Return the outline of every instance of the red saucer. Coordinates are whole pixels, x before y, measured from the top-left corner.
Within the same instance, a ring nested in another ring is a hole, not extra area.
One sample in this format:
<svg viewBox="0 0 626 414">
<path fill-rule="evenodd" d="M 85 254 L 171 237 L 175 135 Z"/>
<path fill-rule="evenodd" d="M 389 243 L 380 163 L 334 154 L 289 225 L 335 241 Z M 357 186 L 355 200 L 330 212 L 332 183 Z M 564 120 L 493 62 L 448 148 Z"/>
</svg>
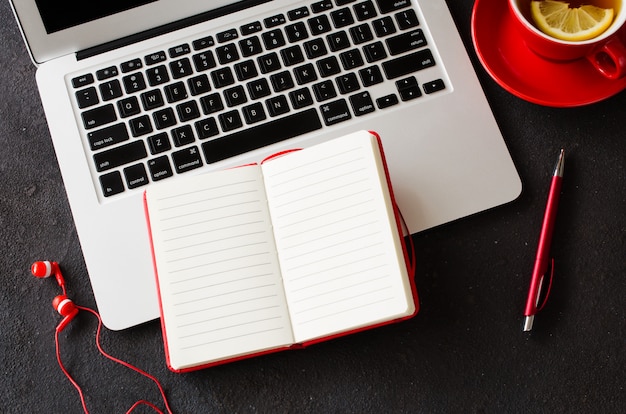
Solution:
<svg viewBox="0 0 626 414">
<path fill-rule="evenodd" d="M 525 100 L 541 105 L 557 107 L 570 107 L 586 105 L 603 100 L 618 93 L 626 88 L 626 78 L 612 81 L 599 74 L 586 59 L 558 63 L 541 58 L 526 47 L 515 29 L 506 0 L 475 0 L 471 25 L 474 46 L 481 63 L 490 75 L 498 84 L 511 93 Z"/>
</svg>

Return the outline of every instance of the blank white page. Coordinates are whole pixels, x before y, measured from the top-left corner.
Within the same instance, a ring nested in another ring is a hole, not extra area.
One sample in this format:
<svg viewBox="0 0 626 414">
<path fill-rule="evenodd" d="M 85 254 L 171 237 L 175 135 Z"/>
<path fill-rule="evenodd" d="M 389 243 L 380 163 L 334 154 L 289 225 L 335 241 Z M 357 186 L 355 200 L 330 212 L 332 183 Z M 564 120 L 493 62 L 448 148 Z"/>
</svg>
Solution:
<svg viewBox="0 0 626 414">
<path fill-rule="evenodd" d="M 158 274 L 158 279 L 171 366 L 176 369 L 202 364 L 227 357 L 291 344 L 293 340 L 267 207 L 260 167 L 246 166 L 155 185 L 146 192 L 146 196 Z"/>
<path fill-rule="evenodd" d="M 365 130 L 263 163 L 266 189 L 287 299 L 296 342 L 301 342 L 412 314 L 415 309 L 405 261 L 377 139 Z"/>
</svg>

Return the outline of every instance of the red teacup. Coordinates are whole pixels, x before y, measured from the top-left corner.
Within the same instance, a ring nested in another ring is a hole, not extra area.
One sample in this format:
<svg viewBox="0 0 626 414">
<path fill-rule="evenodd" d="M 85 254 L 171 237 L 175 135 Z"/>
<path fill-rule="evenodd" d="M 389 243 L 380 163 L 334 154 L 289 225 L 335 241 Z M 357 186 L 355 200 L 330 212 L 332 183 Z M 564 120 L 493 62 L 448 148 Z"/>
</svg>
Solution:
<svg viewBox="0 0 626 414">
<path fill-rule="evenodd" d="M 530 10 L 530 0 L 509 0 L 509 9 L 513 16 L 518 30 L 527 46 L 541 57 L 556 61 L 569 61 L 586 57 L 589 61 L 601 74 L 610 79 L 618 79 L 626 75 L 626 8 L 618 5 L 613 22 L 607 30 L 595 38 L 583 41 L 566 41 L 557 39 L 544 33 L 533 25 Z"/>
</svg>

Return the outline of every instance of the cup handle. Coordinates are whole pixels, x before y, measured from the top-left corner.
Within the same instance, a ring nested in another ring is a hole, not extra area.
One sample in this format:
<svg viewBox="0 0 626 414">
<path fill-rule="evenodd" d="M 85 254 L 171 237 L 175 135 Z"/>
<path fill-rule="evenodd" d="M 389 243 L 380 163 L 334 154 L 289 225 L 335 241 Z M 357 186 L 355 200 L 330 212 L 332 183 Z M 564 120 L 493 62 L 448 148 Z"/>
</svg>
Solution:
<svg viewBox="0 0 626 414">
<path fill-rule="evenodd" d="M 613 37 L 606 42 L 601 46 L 593 51 L 587 58 L 600 73 L 609 79 L 616 80 L 626 75 L 626 48 L 622 42 L 617 37 Z"/>
</svg>

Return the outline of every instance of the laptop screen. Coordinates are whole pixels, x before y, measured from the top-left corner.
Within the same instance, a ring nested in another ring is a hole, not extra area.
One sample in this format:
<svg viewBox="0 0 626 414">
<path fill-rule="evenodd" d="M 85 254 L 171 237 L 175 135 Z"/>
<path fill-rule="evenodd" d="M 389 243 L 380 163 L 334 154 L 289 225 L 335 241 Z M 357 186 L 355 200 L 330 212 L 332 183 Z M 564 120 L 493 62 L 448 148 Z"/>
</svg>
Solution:
<svg viewBox="0 0 626 414">
<path fill-rule="evenodd" d="M 47 33 L 52 33 L 108 16 L 159 0 L 109 0 L 101 2 L 86 2 L 82 0 L 36 0 L 37 6 Z"/>
</svg>

